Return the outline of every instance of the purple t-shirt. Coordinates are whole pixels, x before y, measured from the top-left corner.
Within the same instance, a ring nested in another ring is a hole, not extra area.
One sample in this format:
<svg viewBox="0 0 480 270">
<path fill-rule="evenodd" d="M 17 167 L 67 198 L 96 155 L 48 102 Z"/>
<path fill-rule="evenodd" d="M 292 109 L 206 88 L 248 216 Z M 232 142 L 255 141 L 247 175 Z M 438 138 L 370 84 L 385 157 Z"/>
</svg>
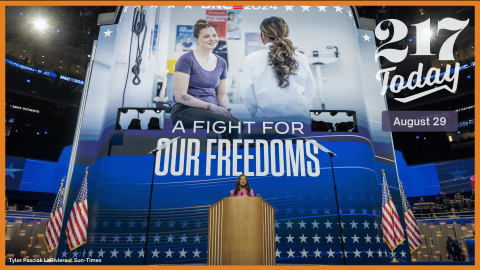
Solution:
<svg viewBox="0 0 480 270">
<path fill-rule="evenodd" d="M 176 63 L 174 71 L 178 71 L 190 75 L 190 78 L 187 93 L 192 96 L 206 102 L 218 105 L 218 102 L 216 96 L 216 88 L 219 84 L 219 81 L 227 78 L 227 66 L 226 62 L 223 58 L 216 55 L 217 59 L 217 63 L 215 69 L 212 71 L 207 71 L 202 68 L 196 59 L 192 51 L 182 55 Z M 172 106 L 177 103 L 174 95 Z"/>
</svg>

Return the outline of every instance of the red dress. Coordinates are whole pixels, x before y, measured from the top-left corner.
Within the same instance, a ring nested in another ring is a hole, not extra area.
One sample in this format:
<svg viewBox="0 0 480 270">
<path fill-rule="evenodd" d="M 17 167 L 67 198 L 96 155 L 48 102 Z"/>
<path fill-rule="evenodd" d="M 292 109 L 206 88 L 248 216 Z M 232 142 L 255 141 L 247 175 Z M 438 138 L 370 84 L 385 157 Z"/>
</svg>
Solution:
<svg viewBox="0 0 480 270">
<path fill-rule="evenodd" d="M 237 195 L 236 197 L 248 197 L 247 192 L 245 189 L 244 190 L 240 190 Z M 230 193 L 230 197 L 235 197 L 234 195 L 235 189 L 232 189 Z M 254 197 L 254 194 L 253 189 L 250 189 L 250 193 L 251 197 Z"/>
</svg>

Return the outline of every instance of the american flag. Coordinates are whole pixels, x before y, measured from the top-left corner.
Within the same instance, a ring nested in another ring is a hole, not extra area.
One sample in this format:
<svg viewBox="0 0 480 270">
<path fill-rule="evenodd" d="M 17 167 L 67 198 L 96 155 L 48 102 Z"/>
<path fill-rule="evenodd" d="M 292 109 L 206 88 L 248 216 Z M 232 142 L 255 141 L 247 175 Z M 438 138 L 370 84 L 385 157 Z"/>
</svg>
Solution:
<svg viewBox="0 0 480 270">
<path fill-rule="evenodd" d="M 82 245 L 86 242 L 87 236 L 88 215 L 87 192 L 87 184 L 88 166 L 87 169 L 86 174 L 71 211 L 67 224 L 66 232 L 67 236 L 68 243 L 71 251 Z"/>
<path fill-rule="evenodd" d="M 392 251 L 401 243 L 405 240 L 404 233 L 403 234 L 401 223 L 394 204 L 392 199 L 391 199 L 384 170 L 382 168 L 383 174 L 382 201 L 382 225 L 383 235 L 384 239 Z"/>
<path fill-rule="evenodd" d="M 400 189 L 402 197 L 403 202 L 402 205 L 403 205 L 404 217 L 406 225 L 408 242 L 409 242 L 409 247 L 410 253 L 412 253 L 417 249 L 419 248 L 422 242 L 418 226 L 411 209 L 406 203 L 406 199 L 403 188 L 403 186 L 400 182 Z"/>
<path fill-rule="evenodd" d="M 63 182 L 62 178 L 62 183 L 57 195 L 50 217 L 49 222 L 48 222 L 44 239 L 46 245 L 49 252 L 53 250 L 58 247 L 58 244 L 63 221 L 63 197 L 64 193 Z"/>
</svg>

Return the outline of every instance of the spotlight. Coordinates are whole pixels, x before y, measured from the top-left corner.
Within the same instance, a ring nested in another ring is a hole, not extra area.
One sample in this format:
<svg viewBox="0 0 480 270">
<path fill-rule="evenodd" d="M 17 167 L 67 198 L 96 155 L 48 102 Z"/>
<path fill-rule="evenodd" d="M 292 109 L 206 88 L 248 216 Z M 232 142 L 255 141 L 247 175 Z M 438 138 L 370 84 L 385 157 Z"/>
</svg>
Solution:
<svg viewBox="0 0 480 270">
<path fill-rule="evenodd" d="M 412 39 L 410 37 L 409 42 L 412 42 Z"/>
<path fill-rule="evenodd" d="M 30 83 L 30 79 L 25 80 L 28 82 L 26 83 Z"/>
<path fill-rule="evenodd" d="M 41 19 L 36 19 L 34 22 L 35 28 L 39 29 L 37 30 L 42 30 L 46 28 L 47 26 L 47 24 L 45 20 Z"/>
<path fill-rule="evenodd" d="M 471 76 L 472 75 L 468 75 L 467 78 L 470 78 Z"/>
<path fill-rule="evenodd" d="M 153 110 L 158 114 L 163 110 Z"/>
<path fill-rule="evenodd" d="M 43 54 L 42 57 L 43 58 L 44 58 Z"/>
<path fill-rule="evenodd" d="M 461 133 L 461 132 L 460 130 L 455 133 L 459 134 Z"/>
<path fill-rule="evenodd" d="M 39 135 L 39 132 L 37 132 L 37 135 Z"/>
<path fill-rule="evenodd" d="M 424 140 L 426 140 L 426 137 L 424 137 Z"/>
<path fill-rule="evenodd" d="M 19 15 L 23 15 L 23 12 L 19 12 Z"/>
<path fill-rule="evenodd" d="M 60 31 L 60 29 L 56 29 L 56 32 L 59 33 Z"/>
<path fill-rule="evenodd" d="M 45 131 L 44 134 L 47 134 L 49 132 Z"/>
<path fill-rule="evenodd" d="M 90 55 L 87 55 L 87 57 L 90 57 Z"/>
<path fill-rule="evenodd" d="M 419 139 L 421 137 L 417 135 L 416 138 L 417 139 Z"/>
</svg>

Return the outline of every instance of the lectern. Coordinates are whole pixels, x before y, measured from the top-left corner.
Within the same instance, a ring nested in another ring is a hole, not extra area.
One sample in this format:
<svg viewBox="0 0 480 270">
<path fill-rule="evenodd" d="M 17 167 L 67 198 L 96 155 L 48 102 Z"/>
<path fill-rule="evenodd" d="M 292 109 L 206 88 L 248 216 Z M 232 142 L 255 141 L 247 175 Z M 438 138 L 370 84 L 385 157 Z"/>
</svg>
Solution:
<svg viewBox="0 0 480 270">
<path fill-rule="evenodd" d="M 275 216 L 274 208 L 260 197 L 226 197 L 209 207 L 208 251 L 208 257 L 207 261 L 208 265 L 275 265 Z"/>
</svg>

